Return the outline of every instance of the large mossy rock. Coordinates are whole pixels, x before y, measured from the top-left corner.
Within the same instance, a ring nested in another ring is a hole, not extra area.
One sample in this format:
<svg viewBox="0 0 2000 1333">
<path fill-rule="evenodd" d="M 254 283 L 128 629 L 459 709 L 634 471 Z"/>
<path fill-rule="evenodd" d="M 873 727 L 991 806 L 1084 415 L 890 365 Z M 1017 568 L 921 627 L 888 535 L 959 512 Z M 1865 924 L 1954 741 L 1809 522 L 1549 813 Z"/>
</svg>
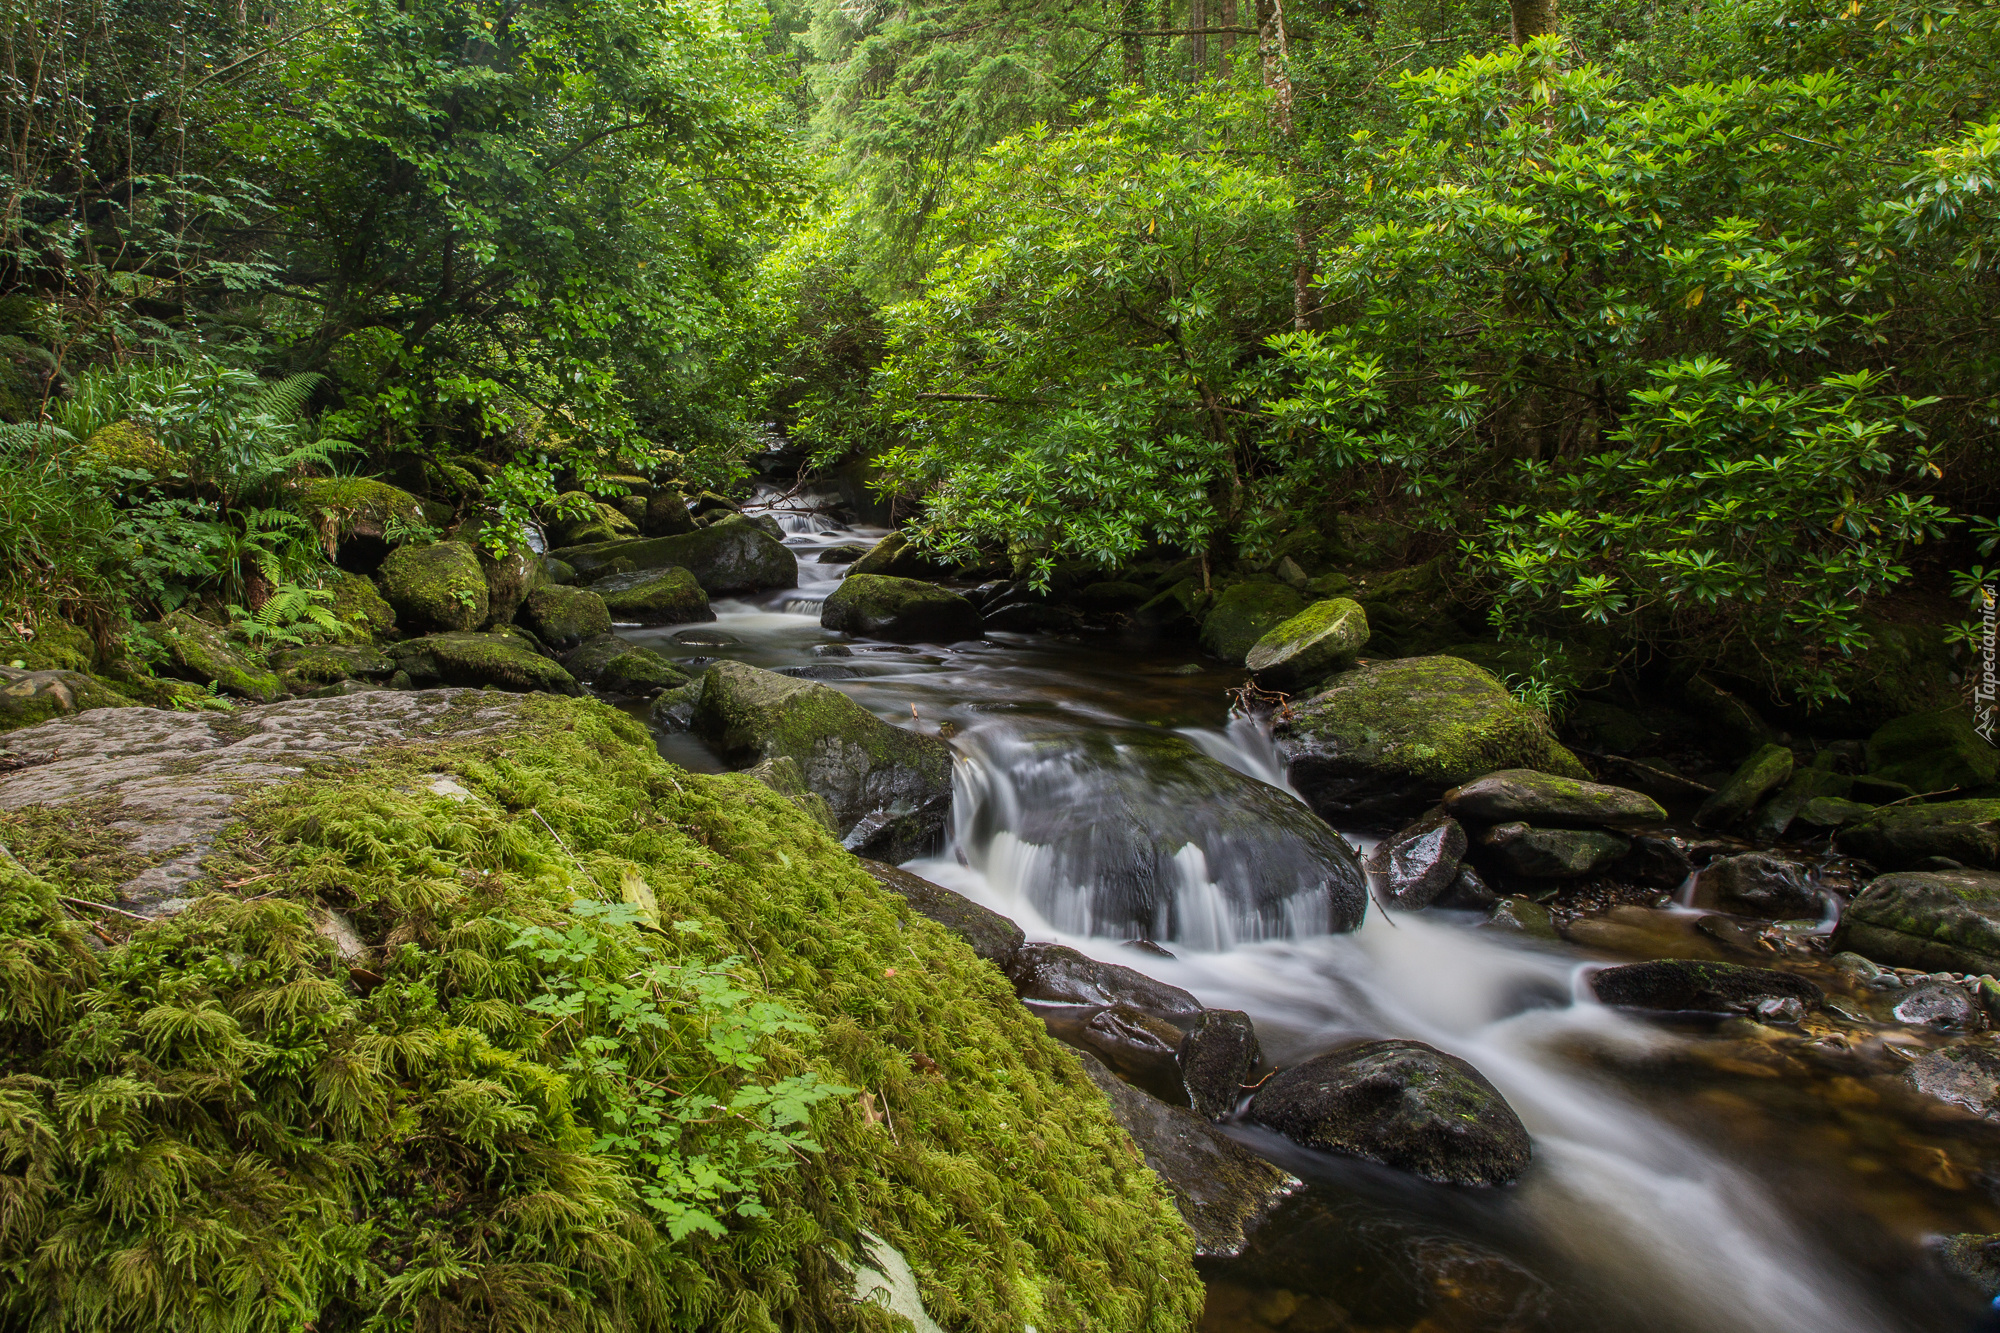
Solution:
<svg viewBox="0 0 2000 1333">
<path fill-rule="evenodd" d="M 1834 948 L 1858 953 L 1879 963 L 1925 970 L 2000 975 L 2000 874 L 1984 871 L 1895 872 L 1877 877 L 1846 908 L 1833 934 Z"/>
<path fill-rule="evenodd" d="M 1968 711 L 1956 706 L 1896 719 L 1877 730 L 1866 743 L 1869 776 L 1904 784 L 1922 795 L 1986 787 L 2000 777 L 2000 752 L 1978 734 Z"/>
<path fill-rule="evenodd" d="M 1938 856 L 1975 869 L 2000 870 L 2000 800 L 1982 799 L 1927 804 L 1908 804 L 1881 808 L 1842 828 L 1834 840 L 1839 851 L 1865 859 L 1883 870 L 1914 868 Z"/>
<path fill-rule="evenodd" d="M 858 636 L 905 642 L 952 642 L 979 637 L 981 629 L 980 613 L 965 597 L 932 584 L 911 579 L 850 572 L 823 604 L 821 627 Z"/>
<path fill-rule="evenodd" d="M 1714 794 L 1705 800 L 1694 816 L 1694 822 L 1700 827 L 1726 829 L 1746 819 L 1765 797 L 1785 786 L 1792 776 L 1795 760 L 1791 750 L 1776 744 L 1766 744 L 1750 754 Z"/>
<path fill-rule="evenodd" d="M 683 568 L 669 567 L 631 571 L 601 578 L 590 584 L 589 591 L 600 597 L 606 609 L 615 621 L 649 626 L 705 622 L 716 619 L 706 593 L 691 571 Z"/>
<path fill-rule="evenodd" d="M 1364 1041 L 1276 1073 L 1257 1093 L 1250 1107 L 1251 1117 L 1302 1146 L 1373 1161 L 1438 1182 L 1474 1186 L 1511 1185 L 1529 1165 L 1533 1148 L 1527 1131 L 1499 1091 L 1470 1063 L 1414 1040 Z"/>
<path fill-rule="evenodd" d="M 1577 879 L 1602 871 L 1625 856 L 1633 846 L 1628 839 L 1602 830 L 1552 829 L 1535 828 L 1519 821 L 1493 826 L 1480 837 L 1480 845 L 1490 857 L 1513 874 L 1535 879 Z"/>
<path fill-rule="evenodd" d="M 857 574 L 917 580 L 937 579 L 945 576 L 951 571 L 911 545 L 906 536 L 899 532 L 892 532 L 883 538 L 854 563 L 848 572 L 850 577 Z"/>
<path fill-rule="evenodd" d="M 844 837 L 858 854 L 894 863 L 928 851 L 941 839 L 950 808 L 953 758 L 948 743 L 886 723 L 829 686 L 788 677 L 728 660 L 706 673 L 693 728 L 731 764 L 744 768 L 771 758 L 790 757 L 798 763 L 808 784 L 828 801 Z"/>
<path fill-rule="evenodd" d="M 797 585 L 797 559 L 782 543 L 755 525 L 735 516 L 690 533 L 654 538 L 605 542 L 560 549 L 552 553 L 587 578 L 622 560 L 621 570 L 640 570 L 675 566 L 689 570 L 709 597 L 726 596 Z"/>
<path fill-rule="evenodd" d="M 489 590 L 479 557 L 471 546 L 458 542 L 442 542 L 427 546 L 404 546 L 391 553 L 384 561 L 379 576 L 385 598 L 395 610 L 400 625 L 408 632 L 418 633 L 473 630 L 487 622 L 489 611 Z"/>
<path fill-rule="evenodd" d="M 646 497 L 645 513 L 640 522 L 641 531 L 647 537 L 682 535 L 696 530 L 693 518 L 683 496 L 671 487 L 652 490 Z"/>
<path fill-rule="evenodd" d="M 329 608 L 334 616 L 361 638 L 374 639 L 393 633 L 398 628 L 394 608 L 382 597 L 373 579 L 357 574 L 346 574 L 335 581 L 331 589 L 332 597 Z"/>
<path fill-rule="evenodd" d="M 369 572 L 387 554 L 390 535 L 399 526 L 415 528 L 447 516 L 449 511 L 421 500 L 407 491 L 375 478 L 333 477 L 304 479 L 294 483 L 294 494 L 301 510 L 316 529 L 324 547 L 345 568 L 355 572 Z"/>
<path fill-rule="evenodd" d="M 196 684 L 211 685 L 221 692 L 255 702 L 269 702 L 284 694 L 282 682 L 257 653 L 232 643 L 224 630 L 185 612 L 176 611 L 148 627 L 149 634 L 161 645 L 166 657 L 162 672 Z"/>
<path fill-rule="evenodd" d="M 579 692 L 576 679 L 560 665 L 542 656 L 523 638 L 503 632 L 457 631 L 437 634 L 389 645 L 385 651 L 415 685 L 491 686 L 499 690 L 573 695 Z"/>
<path fill-rule="evenodd" d="M 664 654 L 633 642 L 613 633 L 607 632 L 591 636 L 562 658 L 563 666 L 576 678 L 603 693 L 648 698 L 690 685 L 690 677 Z"/>
<path fill-rule="evenodd" d="M 128 709 L 79 715 L 9 735 L 28 766 L 0 773 L 8 858 L 0 857 L 0 955 L 30 962 L 42 999 L 10 1016 L 0 1078 L 39 1091 L 16 1109 L 57 1209 L 15 1215 L 9 1255 L 34 1256 L 40 1281 L 0 1284 L 0 1324 L 31 1324 L 52 1289 L 115 1292 L 132 1237 L 165 1235 L 221 1208 L 240 1223 L 214 1228 L 164 1272 L 183 1311 L 262 1273 L 283 1273 L 286 1318 L 330 1329 L 385 1293 L 388 1274 L 322 1263 L 333 1224 L 359 1235 L 406 1235 L 413 1197 L 452 1201 L 425 1253 L 456 1276 L 412 1300 L 413 1318 L 453 1328 L 567 1328 L 586 1309 L 609 1327 L 716 1328 L 744 1309 L 787 1329 L 846 1324 L 852 1286 L 837 1237 L 865 1227 L 904 1255 L 930 1309 L 950 1327 L 1193 1328 L 1203 1307 L 1191 1233 L 1074 1056 L 1051 1040 L 996 972 L 949 932 L 909 913 L 791 804 L 752 783 L 672 768 L 630 718 L 594 702 L 464 691 L 380 692 L 215 715 Z M 678 1154 L 753 1152 L 769 1222 L 675 1243 L 638 1190 L 672 1183 L 619 1144 L 618 1105 L 561 1095 L 581 1041 L 599 1037 L 673 1086 L 728 1089 L 797 1074 L 846 1089 L 813 1110 L 814 1153 L 762 1152 L 734 1117 L 698 1127 Z M 718 1023 L 786 1021 L 771 1067 L 750 1072 L 720 1064 L 698 1042 L 636 1042 L 593 1014 L 523 1024 L 523 1002 L 583 979 L 668 978 L 659 1020 L 699 1034 L 698 988 L 711 976 L 734 992 L 710 1011 Z M 120 1135 L 96 1140 L 87 1164 L 62 1151 L 48 1108 L 118 1091 Z M 353 939 L 377 960 L 372 972 L 315 929 L 335 870 Z M 56 894 L 167 916 L 147 927 L 104 913 L 95 950 Z M 187 1328 L 145 1296 L 107 1306 L 122 1328 Z M 512 947 L 526 926 L 548 927 L 583 964 Z M 282 1108 L 319 1106 L 337 1087 L 344 1112 L 297 1115 L 269 1132 Z M 161 1040 L 160 1021 L 199 1020 L 201 1040 Z M 244 873 L 243 848 L 257 856 L 251 888 L 208 892 Z M 641 897 L 677 929 L 648 929 Z M 172 865 L 178 882 L 125 886 Z M 115 1182 L 139 1176 L 153 1183 L 128 1195 Z M 176 1170 L 147 1175 L 167 1150 Z"/>
<path fill-rule="evenodd" d="M 1516 701 L 1488 673 L 1455 658 L 1433 657 L 1373 662 L 1335 677 L 1319 692 L 1293 704 L 1274 731 L 1294 784 L 1329 822 L 1385 820 L 1414 813 L 1435 802 L 1448 789 L 1498 769 L 1531 769 L 1561 777 L 1588 779 L 1588 772 L 1553 737 L 1544 718 Z"/>
<path fill-rule="evenodd" d="M 1726 963 L 1679 959 L 1668 959 L 1608 968 L 1592 974 L 1589 981 L 1598 999 L 1608 1005 L 1666 1011 L 1739 1012 L 1752 1011 L 1764 1001 L 1792 999 L 1813 1007 L 1824 998 L 1821 989 L 1809 980 L 1787 973 Z"/>
<path fill-rule="evenodd" d="M 396 670 L 395 662 L 386 654 L 370 646 L 330 644 L 292 648 L 273 655 L 272 663 L 287 691 L 294 693 L 304 693 L 317 688 L 349 681 L 383 682 Z"/>
<path fill-rule="evenodd" d="M 1258 682 L 1271 688 L 1288 690 L 1317 681 L 1337 671 L 1352 667 L 1370 633 L 1366 616 L 1361 607 L 1350 599 L 1336 598 L 1313 603 L 1303 611 L 1283 621 L 1260 637 L 1246 655 L 1245 664 L 1258 677 Z"/>
<path fill-rule="evenodd" d="M 0 666 L 0 731 L 12 731 L 87 710 L 138 706 L 133 701 L 88 674 L 66 670 L 24 670 Z"/>
<path fill-rule="evenodd" d="M 858 863 L 885 889 L 898 895 L 916 912 L 963 939 L 975 954 L 996 965 L 1004 974 L 1012 971 L 1025 940 L 1024 932 L 1012 920 L 977 904 L 958 893 L 892 865 L 863 858 Z"/>
<path fill-rule="evenodd" d="M 1245 582 L 1226 588 L 1213 597 L 1202 621 L 1199 643 L 1204 652 L 1230 665 L 1243 665 L 1252 649 L 1268 633 L 1304 610 L 1306 602 L 1296 590 L 1277 582 Z"/>
<path fill-rule="evenodd" d="M 1542 827 L 1616 827 L 1663 822 L 1667 813 L 1652 798 L 1633 790 L 1523 769 L 1512 769 L 1487 774 L 1444 793 L 1443 808 L 1456 817 L 1492 823 L 1523 821 Z"/>
<path fill-rule="evenodd" d="M 511 623 L 527 597 L 548 582 L 548 573 L 542 557 L 524 545 L 517 545 L 498 558 L 483 549 L 477 551 L 488 592 L 488 613 L 483 625 L 490 628 Z"/>
<path fill-rule="evenodd" d="M 604 600 L 594 591 L 558 585 L 550 585 L 538 589 L 528 595 L 515 619 L 551 648 L 568 649 L 591 637 L 611 633 L 612 619 Z"/>
</svg>

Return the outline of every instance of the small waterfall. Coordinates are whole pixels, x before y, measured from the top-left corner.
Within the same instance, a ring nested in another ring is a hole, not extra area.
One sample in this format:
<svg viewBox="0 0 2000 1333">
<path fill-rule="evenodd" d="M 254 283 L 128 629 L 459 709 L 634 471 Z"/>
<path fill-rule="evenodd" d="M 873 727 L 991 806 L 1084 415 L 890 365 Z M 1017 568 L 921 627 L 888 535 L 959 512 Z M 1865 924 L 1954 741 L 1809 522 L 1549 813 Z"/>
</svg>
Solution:
<svg viewBox="0 0 2000 1333">
<path fill-rule="evenodd" d="M 764 485 L 758 487 L 744 509 L 747 514 L 770 514 L 788 537 L 847 531 L 843 524 L 828 515 L 840 498 L 832 492 L 784 492 L 772 486 Z"/>
</svg>

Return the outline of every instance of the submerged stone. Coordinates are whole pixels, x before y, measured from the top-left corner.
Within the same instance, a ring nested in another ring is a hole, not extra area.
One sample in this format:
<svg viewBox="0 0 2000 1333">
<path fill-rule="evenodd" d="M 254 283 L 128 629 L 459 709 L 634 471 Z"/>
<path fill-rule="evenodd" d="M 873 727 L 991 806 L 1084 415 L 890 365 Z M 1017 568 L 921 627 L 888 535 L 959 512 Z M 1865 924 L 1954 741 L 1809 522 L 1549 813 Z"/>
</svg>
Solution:
<svg viewBox="0 0 2000 1333">
<path fill-rule="evenodd" d="M 1809 980 L 1784 972 L 1725 963 L 1678 959 L 1664 959 L 1603 969 L 1590 975 L 1590 984 L 1598 999 L 1608 1005 L 1666 1011 L 1752 1012 L 1765 1000 L 1795 999 L 1810 1008 L 1823 1000 L 1823 991 Z"/>
<path fill-rule="evenodd" d="M 1249 1112 L 1253 1118 L 1303 1146 L 1374 1161 L 1436 1182 L 1471 1186 L 1499 1186 L 1513 1183 L 1529 1165 L 1533 1148 L 1527 1131 L 1499 1091 L 1470 1063 L 1417 1041 L 1367 1041 L 1318 1057 L 1274 1075 L 1255 1095 Z"/>
<path fill-rule="evenodd" d="M 2000 1051 L 1982 1039 L 1961 1042 L 1932 1051 L 1916 1060 L 1904 1074 L 1907 1083 L 1919 1093 L 1962 1108 L 1985 1119 L 2000 1120 Z"/>
</svg>

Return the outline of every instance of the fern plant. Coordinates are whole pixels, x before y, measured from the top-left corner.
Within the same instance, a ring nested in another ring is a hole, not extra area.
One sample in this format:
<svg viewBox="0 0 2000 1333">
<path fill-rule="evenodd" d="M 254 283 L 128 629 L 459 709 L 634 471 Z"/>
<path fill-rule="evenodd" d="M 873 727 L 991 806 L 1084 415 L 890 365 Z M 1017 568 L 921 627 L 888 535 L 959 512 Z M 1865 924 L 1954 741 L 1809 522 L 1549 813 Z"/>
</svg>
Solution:
<svg viewBox="0 0 2000 1333">
<path fill-rule="evenodd" d="M 234 603 L 228 608 L 235 630 L 255 646 L 299 645 L 318 640 L 334 640 L 345 636 L 350 630 L 330 609 L 332 594 L 323 589 L 284 584 L 271 594 L 260 609 L 252 611 Z"/>
</svg>

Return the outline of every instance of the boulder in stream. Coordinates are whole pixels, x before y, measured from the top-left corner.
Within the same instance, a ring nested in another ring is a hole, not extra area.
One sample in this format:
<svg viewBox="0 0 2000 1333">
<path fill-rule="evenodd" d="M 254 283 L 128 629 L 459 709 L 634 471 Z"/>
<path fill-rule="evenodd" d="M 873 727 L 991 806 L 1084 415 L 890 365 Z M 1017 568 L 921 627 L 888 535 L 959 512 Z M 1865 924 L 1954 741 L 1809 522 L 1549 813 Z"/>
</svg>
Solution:
<svg viewBox="0 0 2000 1333">
<path fill-rule="evenodd" d="M 438 685 L 493 688 L 516 692 L 542 692 L 571 695 L 580 693 L 577 681 L 565 668 L 538 653 L 529 640 L 514 633 L 464 631 L 435 634 L 385 646 L 384 652 L 396 663 L 397 669 L 419 687 Z"/>
<path fill-rule="evenodd" d="M 946 643 L 975 638 L 982 632 L 979 612 L 964 596 L 930 583 L 910 579 L 850 572 L 822 604 L 821 627 L 862 637 L 909 642 L 921 641 Z"/>
<path fill-rule="evenodd" d="M 797 561 L 792 552 L 763 529 L 735 514 L 694 532 L 661 537 L 607 542 L 564 548 L 553 553 L 585 576 L 622 570 L 634 571 L 676 566 L 688 570 L 708 596 L 728 596 L 768 589 L 794 587 L 797 582 Z"/>
<path fill-rule="evenodd" d="M 1102 962 L 1067 946 L 1042 942 L 1024 944 L 1017 954 L 1012 974 L 1017 993 L 1024 1001 L 1108 1008 L 1119 1003 L 1186 1028 L 1195 1023 L 1204 1009 L 1192 994 L 1122 965 Z"/>
<path fill-rule="evenodd" d="M 1241 1011 L 1205 1009 L 1178 1045 L 1177 1057 L 1182 1081 L 1193 1110 L 1213 1122 L 1230 1117 L 1252 1072 L 1263 1059 L 1252 1021 Z"/>
<path fill-rule="evenodd" d="M 1316 602 L 1267 631 L 1248 651 L 1244 664 L 1256 675 L 1260 684 L 1275 689 L 1292 689 L 1321 680 L 1334 672 L 1352 666 L 1370 634 L 1366 615 L 1358 603 L 1344 597 Z"/>
<path fill-rule="evenodd" d="M 1199 639 L 1202 650 L 1228 664 L 1242 665 L 1253 648 L 1269 632 L 1302 611 L 1306 604 L 1298 592 L 1280 583 L 1259 581 L 1235 584 L 1214 595 L 1203 618 Z"/>
<path fill-rule="evenodd" d="M 1589 977 L 1593 992 L 1606 1005 L 1663 1011 L 1728 1013 L 1753 1012 L 1766 1000 L 1795 1000 L 1807 1007 L 1816 1007 L 1825 997 L 1820 987 L 1805 978 L 1778 971 L 1726 963 L 1680 959 L 1663 959 L 1602 969 Z"/>
<path fill-rule="evenodd" d="M 2000 800 L 1975 799 L 1929 804 L 1909 804 L 1880 808 L 1840 829 L 1834 843 L 1840 852 L 1863 858 L 1884 870 L 1913 869 L 1937 856 L 1980 870 L 2000 870 Z"/>
<path fill-rule="evenodd" d="M 1600 830 L 1542 829 L 1516 822 L 1493 826 L 1481 836 L 1480 845 L 1508 871 L 1531 879 L 1578 879 L 1602 870 L 1626 856 L 1632 848 L 1629 839 Z"/>
<path fill-rule="evenodd" d="M 1313 1058 L 1272 1076 L 1254 1096 L 1249 1115 L 1301 1146 L 1371 1160 L 1437 1182 L 1473 1186 L 1496 1186 L 1514 1183 L 1531 1162 L 1531 1137 L 1501 1093 L 1469 1062 L 1413 1040 L 1367 1041 Z"/>
<path fill-rule="evenodd" d="M 2000 1050 L 1981 1038 L 1959 1042 L 1927 1053 L 1912 1064 L 1904 1076 L 1909 1085 L 1919 1093 L 1956 1106 L 1988 1120 L 2000 1120 Z"/>
<path fill-rule="evenodd" d="M 1831 939 L 1835 949 L 1852 951 L 1881 964 L 1925 970 L 2000 975 L 2000 874 L 1984 871 L 1897 872 L 1877 877 L 1848 905 Z"/>
<path fill-rule="evenodd" d="M 535 590 L 527 596 L 515 619 L 553 649 L 572 649 L 587 638 L 611 632 L 612 619 L 604 600 L 595 592 L 562 585 L 551 584 Z"/>
<path fill-rule="evenodd" d="M 1490 823 L 1522 821 L 1541 827 L 1617 827 L 1664 822 L 1667 812 L 1652 798 L 1640 792 L 1527 769 L 1512 769 L 1489 773 L 1444 793 L 1443 808 L 1455 817 Z"/>
<path fill-rule="evenodd" d="M 1274 729 L 1292 781 L 1322 816 L 1336 823 L 1384 821 L 1424 810 L 1451 788 L 1498 769 L 1523 768 L 1578 779 L 1589 777 L 1578 761 L 1553 738 L 1543 717 L 1515 701 L 1503 685 L 1481 669 L 1453 657 L 1427 657 L 1370 662 L 1332 678 L 1321 691 L 1297 702 Z"/>
<path fill-rule="evenodd" d="M 689 677 L 663 654 L 612 633 L 591 636 L 563 658 L 563 664 L 576 678 L 604 693 L 646 698 L 689 684 Z"/>
<path fill-rule="evenodd" d="M 1894 1006 L 1893 1015 L 1899 1022 L 1941 1030 L 1973 1030 L 1983 1026 L 1982 1009 L 1964 987 L 1936 980 L 1915 984 Z"/>
<path fill-rule="evenodd" d="M 950 809 L 953 756 L 948 743 L 884 722 L 830 686 L 796 679 L 726 660 L 707 672 L 693 720 L 693 729 L 718 750 L 726 762 L 745 767 L 778 756 L 796 759 L 809 786 L 828 801 L 849 851 L 895 862 L 924 853 L 940 839 Z"/>
<path fill-rule="evenodd" d="M 1767 795 L 1786 784 L 1791 777 L 1795 760 L 1790 750 L 1777 744 L 1765 744 L 1745 759 L 1726 782 L 1704 801 L 1694 816 L 1694 823 L 1703 828 L 1725 829 L 1745 819 Z"/>
<path fill-rule="evenodd" d="M 691 571 L 677 567 L 662 567 L 609 575 L 592 582 L 589 590 L 601 597 L 609 614 L 617 621 L 650 626 L 712 621 L 716 618 L 705 592 Z"/>
<path fill-rule="evenodd" d="M 913 580 L 935 579 L 946 576 L 950 571 L 913 546 L 902 532 L 891 532 L 855 559 L 848 575 L 871 575 Z"/>
<path fill-rule="evenodd" d="M 1696 902 L 1711 903 L 1722 911 L 1779 920 L 1820 917 L 1825 899 L 1811 882 L 1807 867 L 1796 861 L 1767 853 L 1752 853 L 1717 858 L 1699 872 L 1695 885 Z"/>
<path fill-rule="evenodd" d="M 933 921 L 959 937 L 981 957 L 1011 974 L 1026 937 L 1013 921 L 949 889 L 900 868 L 861 857 L 858 863 L 884 888 L 901 896 L 915 912 Z"/>
<path fill-rule="evenodd" d="M 1462 826 L 1439 810 L 1379 843 L 1370 859 L 1370 869 L 1384 877 L 1390 902 L 1398 909 L 1416 911 L 1430 906 L 1453 884 L 1469 844 Z"/>
</svg>

